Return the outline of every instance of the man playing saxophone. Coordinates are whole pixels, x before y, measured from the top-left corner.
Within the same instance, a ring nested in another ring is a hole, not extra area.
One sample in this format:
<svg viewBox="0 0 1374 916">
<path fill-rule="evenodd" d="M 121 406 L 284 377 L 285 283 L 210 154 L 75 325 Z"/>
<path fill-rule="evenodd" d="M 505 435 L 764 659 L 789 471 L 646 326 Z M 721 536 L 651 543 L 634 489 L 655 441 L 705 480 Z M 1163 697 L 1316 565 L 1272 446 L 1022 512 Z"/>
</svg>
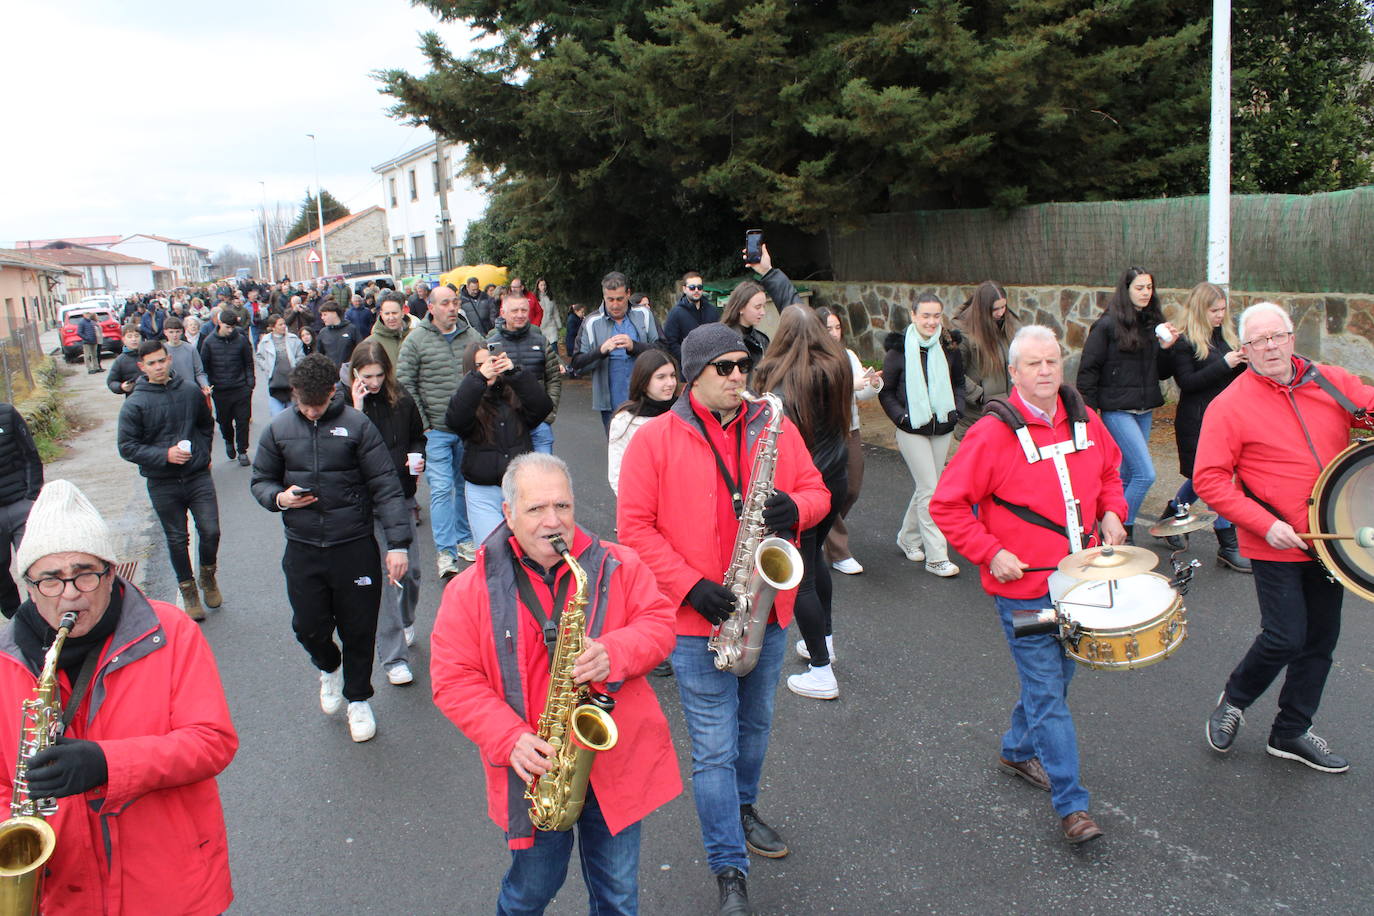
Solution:
<svg viewBox="0 0 1374 916">
<path fill-rule="evenodd" d="M 0 804 L 9 807 L 14 796 L 23 702 L 33 697 L 45 656 L 64 614 L 77 617 L 55 660 L 64 734 L 23 762 L 25 782 L 17 792 L 32 799 L 56 799 L 57 811 L 47 819 L 56 836 L 56 850 L 48 861 L 40 910 L 46 916 L 102 913 L 111 916 L 212 916 L 227 910 L 232 900 L 226 833 L 216 779 L 235 755 L 237 741 L 213 655 L 198 626 L 174 605 L 151 600 L 115 573 L 113 541 L 107 524 L 81 491 L 66 480 L 55 480 L 44 486 L 32 508 L 16 561 L 30 596 L 0 634 L 0 771 Z"/>
<path fill-rule="evenodd" d="M 565 462 L 554 456 L 534 451 L 512 459 L 502 479 L 504 523 L 484 542 L 474 564 L 446 587 L 431 637 L 431 677 L 436 705 L 477 747 L 486 766 L 489 816 L 504 830 L 513 859 L 501 883 L 497 904 L 498 914 L 540 914 L 564 882 L 573 842 L 573 830 L 538 830 L 531 819 L 530 786 L 545 789 L 575 781 L 574 775 L 560 770 L 557 749 L 538 733 L 546 703 L 574 708 L 582 697 L 560 695 L 565 684 L 611 696 L 617 741 L 590 757 L 590 780 L 580 812 L 571 807 L 593 912 L 611 914 L 637 914 L 640 821 L 679 794 L 682 786 L 667 722 L 645 677 L 672 647 L 672 608 L 663 599 L 651 572 L 632 550 L 606 542 L 576 526 L 570 476 Z M 585 617 L 582 651 L 565 663 L 571 670 L 549 670 L 558 664 L 562 615 Z M 556 824 L 561 819 L 541 809 L 538 820 Z M 571 568 L 557 548 L 565 546 L 578 568 Z"/>
<path fill-rule="evenodd" d="M 784 417 L 777 436 L 766 435 L 773 409 L 764 403 L 741 400 L 752 363 L 740 334 L 723 324 L 706 324 L 692 331 L 682 343 L 684 379 L 689 387 L 668 412 L 641 427 L 624 455 L 620 490 L 617 515 L 619 535 L 649 564 L 668 603 L 676 609 L 676 643 L 671 656 L 691 741 L 694 793 L 708 864 L 718 883 L 720 914 L 750 914 L 746 884 L 750 852 L 775 859 L 788 853 L 781 836 L 760 819 L 754 807 L 771 727 L 773 703 L 784 654 L 785 631 L 792 618 L 794 593 L 780 590 L 774 598 L 755 666 L 746 674 L 719 669 L 708 645 L 713 629 L 729 619 L 737 607 L 735 595 L 721 583 L 736 578 L 731 567 L 742 522 L 795 540 L 796 532 L 815 525 L 829 510 L 829 494 L 795 426 Z M 772 479 L 750 480 L 756 457 L 766 448 L 775 452 L 762 467 L 771 468 Z M 754 503 L 761 503 L 760 518 L 753 519 Z"/>
</svg>

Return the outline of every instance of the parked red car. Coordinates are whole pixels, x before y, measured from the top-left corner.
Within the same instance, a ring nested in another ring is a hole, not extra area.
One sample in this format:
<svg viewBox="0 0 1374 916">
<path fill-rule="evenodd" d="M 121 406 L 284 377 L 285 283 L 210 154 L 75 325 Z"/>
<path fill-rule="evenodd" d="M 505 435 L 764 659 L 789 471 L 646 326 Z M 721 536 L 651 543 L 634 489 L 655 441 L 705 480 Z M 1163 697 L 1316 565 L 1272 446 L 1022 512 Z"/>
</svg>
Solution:
<svg viewBox="0 0 1374 916">
<path fill-rule="evenodd" d="M 60 329 L 61 346 L 64 358 L 69 362 L 79 361 L 83 355 L 82 343 L 77 326 L 77 320 L 84 314 L 94 311 L 101 334 L 101 353 L 118 355 L 123 349 L 119 323 L 106 305 L 94 306 L 89 303 L 79 304 L 64 306 L 61 312 L 62 323 Z"/>
</svg>

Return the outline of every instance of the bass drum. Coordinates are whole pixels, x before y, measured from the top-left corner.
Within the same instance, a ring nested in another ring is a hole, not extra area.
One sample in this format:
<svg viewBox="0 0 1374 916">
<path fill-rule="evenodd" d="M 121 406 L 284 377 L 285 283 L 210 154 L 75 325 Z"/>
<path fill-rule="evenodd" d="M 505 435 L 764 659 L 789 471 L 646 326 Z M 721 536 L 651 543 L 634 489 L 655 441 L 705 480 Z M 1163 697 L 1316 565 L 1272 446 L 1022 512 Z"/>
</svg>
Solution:
<svg viewBox="0 0 1374 916">
<path fill-rule="evenodd" d="M 1333 459 L 1318 478 L 1309 501 L 1309 533 L 1351 535 L 1363 527 L 1374 526 L 1374 440 L 1362 440 L 1351 445 Z M 1326 568 L 1343 586 L 1367 600 L 1374 601 L 1374 550 L 1358 546 L 1353 538 L 1337 540 L 1317 540 L 1312 543 L 1315 552 Z"/>
</svg>

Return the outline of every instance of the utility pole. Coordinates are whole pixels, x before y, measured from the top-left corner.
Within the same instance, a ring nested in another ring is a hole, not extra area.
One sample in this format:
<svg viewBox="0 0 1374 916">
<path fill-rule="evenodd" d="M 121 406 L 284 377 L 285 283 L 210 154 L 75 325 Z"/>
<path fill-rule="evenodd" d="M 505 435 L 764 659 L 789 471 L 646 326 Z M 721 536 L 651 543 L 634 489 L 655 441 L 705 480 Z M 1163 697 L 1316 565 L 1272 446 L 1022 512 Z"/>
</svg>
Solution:
<svg viewBox="0 0 1374 916">
<path fill-rule="evenodd" d="M 1229 290 L 1230 233 L 1231 107 L 1231 0 L 1213 0 L 1211 107 L 1209 172 L 1209 204 L 1207 262 L 1208 281 Z"/>
<path fill-rule="evenodd" d="M 438 191 L 440 206 L 440 273 L 446 272 L 454 266 L 450 263 L 451 257 L 450 225 L 451 225 L 447 191 L 448 171 L 444 165 L 444 143 L 442 137 L 436 134 L 435 149 L 436 161 L 435 170 L 438 177 Z"/>
<path fill-rule="evenodd" d="M 262 187 L 262 215 L 264 246 L 266 253 L 268 269 L 268 282 L 275 282 L 275 273 L 273 253 L 266 210 L 267 202 L 265 187 L 265 181 L 259 180 Z"/>
<path fill-rule="evenodd" d="M 313 132 L 306 135 L 312 140 L 312 147 L 314 158 L 316 185 L 317 216 L 319 227 L 319 236 L 321 252 L 321 277 L 328 276 L 328 260 L 327 243 L 325 237 L 322 203 L 322 190 L 320 185 L 318 161 L 318 150 L 316 136 Z"/>
</svg>

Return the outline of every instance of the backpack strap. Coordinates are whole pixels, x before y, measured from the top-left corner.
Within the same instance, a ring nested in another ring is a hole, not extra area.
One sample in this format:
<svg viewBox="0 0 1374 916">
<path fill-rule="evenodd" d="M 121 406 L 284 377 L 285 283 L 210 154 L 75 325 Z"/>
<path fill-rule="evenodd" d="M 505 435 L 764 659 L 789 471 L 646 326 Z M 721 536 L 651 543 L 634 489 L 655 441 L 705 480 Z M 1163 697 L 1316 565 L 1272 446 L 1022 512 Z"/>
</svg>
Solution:
<svg viewBox="0 0 1374 916">
<path fill-rule="evenodd" d="M 1303 380 L 1311 379 L 1315 383 L 1341 407 L 1353 416 L 1356 421 L 1366 426 L 1370 426 L 1374 421 L 1370 416 L 1367 408 L 1359 407 L 1343 392 L 1321 373 L 1315 362 L 1310 362 L 1307 370 L 1304 374 Z"/>
</svg>

